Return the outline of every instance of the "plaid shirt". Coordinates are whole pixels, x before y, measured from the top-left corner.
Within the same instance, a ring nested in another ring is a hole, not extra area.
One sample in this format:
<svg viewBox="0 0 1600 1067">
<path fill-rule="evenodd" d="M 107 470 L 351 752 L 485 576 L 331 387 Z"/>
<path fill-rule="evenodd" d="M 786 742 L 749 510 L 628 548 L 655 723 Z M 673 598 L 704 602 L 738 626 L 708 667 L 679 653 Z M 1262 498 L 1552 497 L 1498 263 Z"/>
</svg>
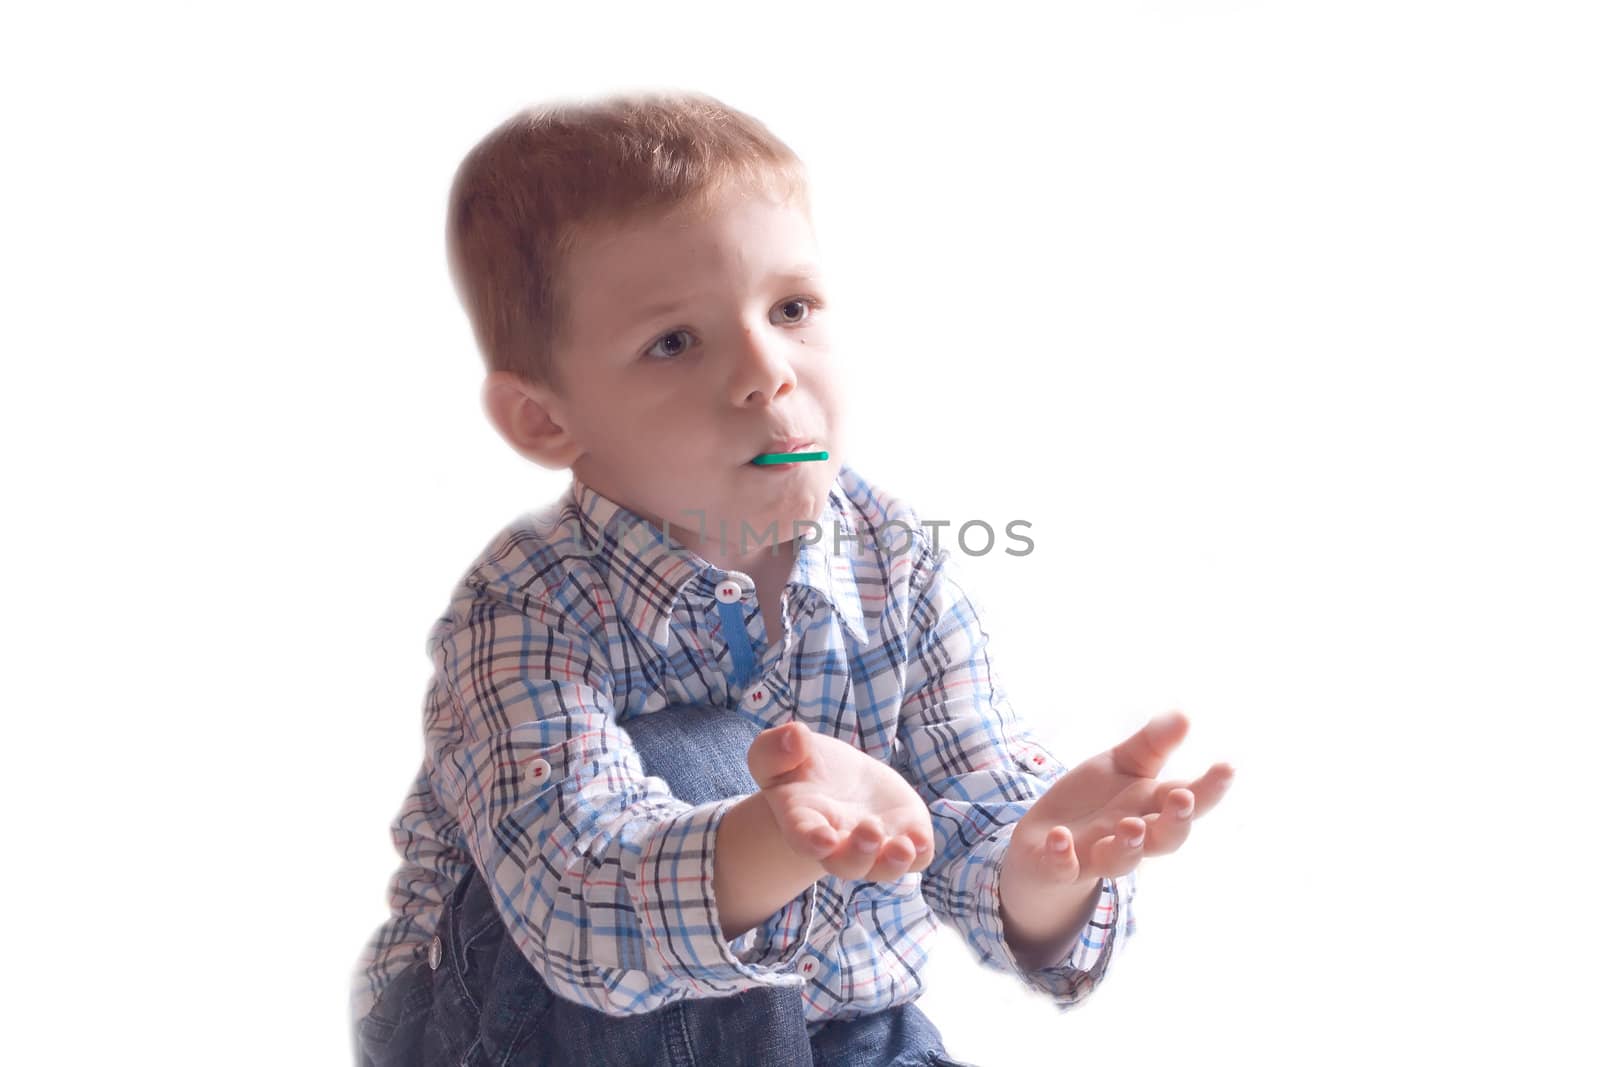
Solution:
<svg viewBox="0 0 1600 1067">
<path fill-rule="evenodd" d="M 812 1033 L 830 1018 L 876 1012 L 919 997 L 930 938 L 940 919 L 953 923 L 983 965 L 1014 974 L 1067 1010 L 1099 986 L 1116 951 L 1134 932 L 1132 875 L 1102 882 L 1098 909 L 1060 961 L 1025 971 L 1004 941 L 998 894 L 1000 870 L 1015 822 L 1066 768 L 1041 745 L 1006 700 L 974 602 L 955 572 L 949 549 L 936 548 L 913 511 L 843 464 L 813 532 L 803 527 L 787 588 L 783 647 L 769 647 L 749 576 L 713 566 L 575 478 L 558 502 L 504 529 L 471 567 L 426 642 L 435 670 L 424 701 L 425 758 L 391 831 L 403 861 L 389 885 L 390 917 L 367 942 L 354 976 L 350 1010 L 359 1021 L 393 977 L 427 951 L 449 893 L 471 864 L 485 874 L 511 938 L 556 994 L 614 1016 L 645 1012 L 682 998 L 722 996 L 764 984 L 800 986 Z M 937 852 L 928 868 L 886 884 L 824 876 L 762 924 L 730 942 L 723 938 L 712 895 L 712 851 L 719 823 L 737 798 L 691 807 L 650 776 L 619 724 L 679 702 L 727 706 L 771 727 L 797 718 L 896 767 L 928 803 Z M 715 587 L 731 579 L 748 595 L 730 604 L 718 600 Z"/>
</svg>

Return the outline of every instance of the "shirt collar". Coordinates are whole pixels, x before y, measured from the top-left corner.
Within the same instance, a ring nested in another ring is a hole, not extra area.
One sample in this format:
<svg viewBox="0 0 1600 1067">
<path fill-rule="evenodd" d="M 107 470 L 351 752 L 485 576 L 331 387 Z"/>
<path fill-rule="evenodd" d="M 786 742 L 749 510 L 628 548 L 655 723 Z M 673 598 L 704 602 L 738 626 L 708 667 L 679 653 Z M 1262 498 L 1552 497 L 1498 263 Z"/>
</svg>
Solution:
<svg viewBox="0 0 1600 1067">
<path fill-rule="evenodd" d="M 672 612 L 679 597 L 692 582 L 704 581 L 707 591 L 726 576 L 738 577 L 750 589 L 749 575 L 721 569 L 670 536 L 663 536 L 660 526 L 600 493 L 573 475 L 570 493 L 575 502 L 586 549 L 594 554 L 622 618 L 664 651 L 668 648 Z M 787 583 L 812 588 L 828 603 L 858 645 L 867 643 L 866 627 L 855 572 L 856 560 L 872 559 L 855 521 L 854 508 L 840 483 L 850 468 L 842 466 L 818 515 L 812 517 L 817 529 L 801 527 L 805 535 L 797 540 L 796 558 Z"/>
</svg>

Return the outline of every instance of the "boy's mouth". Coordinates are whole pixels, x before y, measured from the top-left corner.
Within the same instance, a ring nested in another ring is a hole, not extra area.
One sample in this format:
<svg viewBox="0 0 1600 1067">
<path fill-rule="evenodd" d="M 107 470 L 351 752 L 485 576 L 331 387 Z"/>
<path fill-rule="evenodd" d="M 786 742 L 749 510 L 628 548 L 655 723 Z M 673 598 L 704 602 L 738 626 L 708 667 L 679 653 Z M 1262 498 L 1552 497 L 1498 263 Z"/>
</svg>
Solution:
<svg viewBox="0 0 1600 1067">
<path fill-rule="evenodd" d="M 754 466 L 784 466 L 796 463 L 818 461 L 825 461 L 828 457 L 828 453 L 818 448 L 814 442 L 798 439 L 791 439 L 784 442 L 775 442 L 769 445 L 770 450 L 757 455 L 749 462 Z"/>
</svg>

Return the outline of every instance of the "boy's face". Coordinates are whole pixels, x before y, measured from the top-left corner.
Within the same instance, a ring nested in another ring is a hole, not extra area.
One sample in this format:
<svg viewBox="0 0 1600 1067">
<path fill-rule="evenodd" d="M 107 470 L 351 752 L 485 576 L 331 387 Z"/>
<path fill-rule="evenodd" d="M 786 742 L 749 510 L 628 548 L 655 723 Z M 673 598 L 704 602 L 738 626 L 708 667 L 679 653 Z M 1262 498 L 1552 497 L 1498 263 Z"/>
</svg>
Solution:
<svg viewBox="0 0 1600 1067">
<path fill-rule="evenodd" d="M 639 513 L 715 564 L 751 572 L 778 544 L 796 538 L 795 523 L 816 517 L 842 463 L 843 390 L 831 352 L 828 310 L 813 227 L 803 206 L 724 192 L 704 217 L 679 211 L 580 235 L 562 280 L 569 314 L 565 342 L 555 356 L 564 388 L 539 394 L 565 441 L 573 473 L 597 491 Z M 828 451 L 828 461 L 757 467 L 750 460 L 766 451 Z M 812 443 L 802 448 L 773 447 L 774 440 L 793 436 Z M 741 545 L 741 522 L 752 527 Z"/>
</svg>

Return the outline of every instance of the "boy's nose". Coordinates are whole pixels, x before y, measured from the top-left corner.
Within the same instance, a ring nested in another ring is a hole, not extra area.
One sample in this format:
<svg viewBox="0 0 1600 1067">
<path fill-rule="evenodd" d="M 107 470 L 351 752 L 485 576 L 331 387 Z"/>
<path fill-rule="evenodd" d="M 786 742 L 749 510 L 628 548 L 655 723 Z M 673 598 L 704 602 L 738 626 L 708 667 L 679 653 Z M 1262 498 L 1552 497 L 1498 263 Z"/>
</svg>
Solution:
<svg viewBox="0 0 1600 1067">
<path fill-rule="evenodd" d="M 793 388 L 796 380 L 793 370 L 783 351 L 783 341 L 771 336 L 769 331 L 758 327 L 741 330 L 735 355 L 736 362 L 732 377 L 731 390 L 733 403 L 741 406 L 765 399 L 769 402 L 781 393 Z"/>
</svg>

